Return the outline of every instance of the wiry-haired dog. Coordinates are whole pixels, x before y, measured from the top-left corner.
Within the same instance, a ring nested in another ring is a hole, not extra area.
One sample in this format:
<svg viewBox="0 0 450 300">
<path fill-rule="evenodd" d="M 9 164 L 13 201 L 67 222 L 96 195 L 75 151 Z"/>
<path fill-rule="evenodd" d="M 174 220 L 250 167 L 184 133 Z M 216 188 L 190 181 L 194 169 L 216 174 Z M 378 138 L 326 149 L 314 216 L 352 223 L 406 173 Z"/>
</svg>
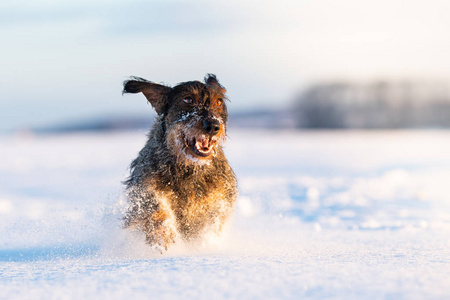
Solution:
<svg viewBox="0 0 450 300">
<path fill-rule="evenodd" d="M 138 228 L 144 232 L 148 243 L 159 249 L 166 248 L 178 237 L 188 242 L 196 240 L 209 233 L 220 233 L 226 220 L 230 217 L 237 194 L 237 185 L 235 176 L 225 157 L 222 147 L 225 138 L 228 115 L 225 100 L 225 90 L 214 75 L 208 74 L 205 78 L 205 83 L 194 81 L 181 83 L 173 88 L 148 81 L 142 78 L 134 77 L 124 82 L 124 93 L 135 93 L 142 92 L 158 114 L 155 125 L 148 136 L 148 141 L 131 165 L 131 175 L 126 182 L 129 209 L 124 219 L 126 227 Z"/>
</svg>

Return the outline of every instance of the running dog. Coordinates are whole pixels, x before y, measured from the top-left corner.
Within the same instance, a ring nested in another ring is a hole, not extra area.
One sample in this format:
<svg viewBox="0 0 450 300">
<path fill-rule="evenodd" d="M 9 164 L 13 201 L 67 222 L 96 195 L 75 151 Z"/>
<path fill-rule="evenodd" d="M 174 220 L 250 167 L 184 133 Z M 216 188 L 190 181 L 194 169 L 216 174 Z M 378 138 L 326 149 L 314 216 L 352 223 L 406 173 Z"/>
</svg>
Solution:
<svg viewBox="0 0 450 300">
<path fill-rule="evenodd" d="M 136 159 L 130 164 L 131 175 L 125 182 L 129 207 L 124 219 L 124 228 L 138 228 L 145 234 L 147 242 L 159 250 L 166 249 L 179 238 L 187 242 L 193 242 L 211 233 L 219 234 L 232 213 L 237 194 L 237 180 L 223 152 L 222 145 L 225 140 L 228 117 L 226 102 L 225 88 L 220 84 L 215 75 L 208 74 L 203 82 L 197 81 L 184 82 L 172 87 L 154 83 L 138 77 L 132 77 L 124 83 L 123 93 L 142 93 L 157 113 L 156 121 L 148 136 L 148 140 Z"/>
</svg>

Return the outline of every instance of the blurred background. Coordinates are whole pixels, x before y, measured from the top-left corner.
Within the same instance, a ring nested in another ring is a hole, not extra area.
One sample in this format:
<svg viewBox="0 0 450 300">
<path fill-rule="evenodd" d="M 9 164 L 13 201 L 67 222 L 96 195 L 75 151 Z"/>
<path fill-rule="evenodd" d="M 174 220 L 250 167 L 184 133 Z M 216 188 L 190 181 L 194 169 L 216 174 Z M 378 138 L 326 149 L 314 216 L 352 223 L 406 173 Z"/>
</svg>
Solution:
<svg viewBox="0 0 450 300">
<path fill-rule="evenodd" d="M 121 96 L 122 81 L 132 74 L 152 81 L 172 85 L 189 80 L 201 80 L 206 73 L 214 73 L 227 89 L 230 100 L 231 126 L 298 128 L 442 128 L 450 126 L 450 92 L 448 79 L 450 75 L 450 2 L 444 0 L 422 1 L 379 0 L 375 1 L 347 0 L 281 1 L 149 1 L 139 0 L 121 1 L 8 0 L 0 2 L 0 34 L 2 38 L 0 61 L 0 133 L 28 131 L 39 132 L 122 129 L 148 126 L 154 113 L 143 97 Z"/>
</svg>

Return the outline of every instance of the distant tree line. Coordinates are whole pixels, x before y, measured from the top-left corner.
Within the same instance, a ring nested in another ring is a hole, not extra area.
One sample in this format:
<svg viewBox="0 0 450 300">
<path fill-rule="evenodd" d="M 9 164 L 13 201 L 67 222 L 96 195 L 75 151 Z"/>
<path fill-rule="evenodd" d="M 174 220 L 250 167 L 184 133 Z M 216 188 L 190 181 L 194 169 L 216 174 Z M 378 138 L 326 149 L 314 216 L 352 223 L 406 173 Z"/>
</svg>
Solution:
<svg viewBox="0 0 450 300">
<path fill-rule="evenodd" d="M 302 128 L 421 128 L 450 127 L 450 87 L 446 84 L 433 82 L 429 83 L 423 82 L 412 82 L 408 81 L 398 82 L 379 81 L 370 83 L 339 82 L 313 85 L 297 98 L 293 112 L 296 126 Z"/>
</svg>

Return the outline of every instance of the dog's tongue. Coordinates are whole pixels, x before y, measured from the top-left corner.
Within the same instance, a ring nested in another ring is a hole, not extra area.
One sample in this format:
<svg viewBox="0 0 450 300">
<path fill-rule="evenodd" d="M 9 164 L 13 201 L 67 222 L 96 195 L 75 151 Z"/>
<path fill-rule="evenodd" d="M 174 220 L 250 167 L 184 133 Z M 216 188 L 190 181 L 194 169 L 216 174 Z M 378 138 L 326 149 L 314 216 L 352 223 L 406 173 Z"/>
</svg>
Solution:
<svg viewBox="0 0 450 300">
<path fill-rule="evenodd" d="M 200 140 L 202 147 L 209 148 L 209 139 L 203 138 Z"/>
<path fill-rule="evenodd" d="M 202 136 L 196 139 L 196 143 L 195 145 L 198 150 L 204 152 L 209 152 L 210 150 L 210 139 L 204 136 Z"/>
</svg>

